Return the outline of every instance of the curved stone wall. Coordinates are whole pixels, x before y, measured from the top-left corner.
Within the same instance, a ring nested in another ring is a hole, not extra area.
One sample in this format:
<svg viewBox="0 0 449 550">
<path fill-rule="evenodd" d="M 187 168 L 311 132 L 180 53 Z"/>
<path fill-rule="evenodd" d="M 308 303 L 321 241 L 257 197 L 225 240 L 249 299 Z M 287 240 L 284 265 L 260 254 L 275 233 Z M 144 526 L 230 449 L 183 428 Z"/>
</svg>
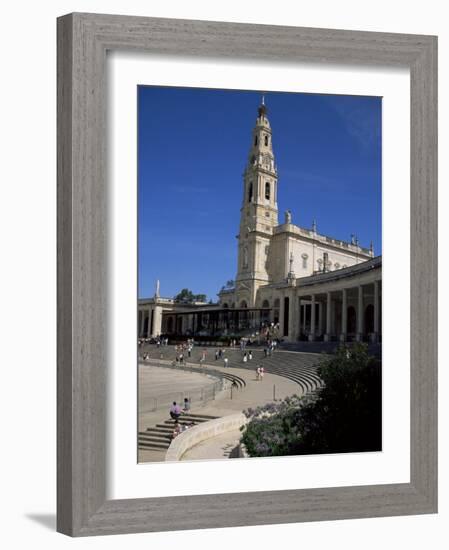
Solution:
<svg viewBox="0 0 449 550">
<path fill-rule="evenodd" d="M 222 434 L 228 432 L 238 429 L 243 425 L 247 423 L 248 420 L 243 413 L 237 413 L 223 417 L 199 424 L 183 432 L 173 440 L 166 454 L 165 461 L 179 461 L 186 452 L 199 443 L 206 440 Z"/>
</svg>

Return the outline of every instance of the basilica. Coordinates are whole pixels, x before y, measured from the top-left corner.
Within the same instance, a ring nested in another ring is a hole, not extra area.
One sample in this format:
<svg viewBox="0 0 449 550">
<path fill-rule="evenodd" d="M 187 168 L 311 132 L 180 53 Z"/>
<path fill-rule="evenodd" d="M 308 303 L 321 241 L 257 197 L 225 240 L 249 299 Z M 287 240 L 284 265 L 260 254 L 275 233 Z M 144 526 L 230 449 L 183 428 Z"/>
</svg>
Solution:
<svg viewBox="0 0 449 550">
<path fill-rule="evenodd" d="M 182 303 L 159 296 L 159 283 L 153 298 L 139 300 L 138 333 L 140 338 L 162 335 L 174 338 L 234 336 L 238 337 L 256 333 L 273 326 L 279 338 L 287 342 L 304 341 L 362 341 L 379 342 L 381 338 L 381 256 L 375 257 L 373 246 L 366 248 L 360 246 L 355 236 L 348 242 L 320 234 L 315 221 L 309 229 L 293 224 L 291 212 L 286 210 L 280 224 L 277 201 L 278 195 L 278 179 L 273 147 L 273 138 L 266 105 L 263 98 L 252 133 L 250 148 L 243 176 L 243 188 L 238 238 L 238 262 L 235 281 L 220 291 L 218 304 Z"/>
</svg>

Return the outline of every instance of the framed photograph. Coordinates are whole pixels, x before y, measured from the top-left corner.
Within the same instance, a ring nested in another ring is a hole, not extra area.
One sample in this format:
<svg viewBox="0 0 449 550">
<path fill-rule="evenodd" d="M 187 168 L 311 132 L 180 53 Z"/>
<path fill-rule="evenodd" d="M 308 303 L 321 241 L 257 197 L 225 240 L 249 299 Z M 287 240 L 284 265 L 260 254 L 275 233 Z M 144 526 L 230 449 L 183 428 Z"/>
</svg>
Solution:
<svg viewBox="0 0 449 550">
<path fill-rule="evenodd" d="M 58 19 L 58 531 L 73 536 L 205 528 L 430 513 L 437 509 L 437 37 L 72 13 Z"/>
</svg>

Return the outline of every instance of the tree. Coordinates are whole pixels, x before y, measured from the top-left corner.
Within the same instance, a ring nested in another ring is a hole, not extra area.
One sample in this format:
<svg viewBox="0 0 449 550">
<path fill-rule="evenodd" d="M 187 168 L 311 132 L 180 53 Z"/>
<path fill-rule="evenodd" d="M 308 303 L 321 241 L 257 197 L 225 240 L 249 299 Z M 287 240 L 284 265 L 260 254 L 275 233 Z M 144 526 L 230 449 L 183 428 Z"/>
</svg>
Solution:
<svg viewBox="0 0 449 550">
<path fill-rule="evenodd" d="M 292 454 L 350 452 L 379 451 L 382 447 L 382 385 L 380 361 L 368 354 L 368 347 L 364 344 L 357 344 L 350 348 L 344 346 L 340 347 L 335 356 L 320 367 L 318 373 L 324 383 L 317 400 L 303 407 L 296 413 L 298 430 L 302 435 L 291 447 Z"/>
<path fill-rule="evenodd" d="M 242 440 L 251 456 L 271 456 L 305 454 L 375 451 L 381 450 L 381 406 L 381 366 L 379 361 L 368 355 L 367 345 L 358 344 L 351 348 L 341 347 L 334 356 L 323 364 L 317 371 L 324 383 L 316 398 L 299 398 L 295 396 L 276 404 L 271 404 L 244 413 L 251 419 L 244 430 Z"/>
<path fill-rule="evenodd" d="M 194 296 L 191 290 L 184 288 L 174 297 L 174 300 L 180 302 L 193 302 L 194 300 Z"/>
<path fill-rule="evenodd" d="M 186 288 L 183 288 L 175 297 L 174 295 L 174 300 L 178 302 L 191 303 L 196 301 L 200 302 L 204 302 L 208 299 L 207 298 L 205 294 L 195 294 L 190 290 Z"/>
</svg>

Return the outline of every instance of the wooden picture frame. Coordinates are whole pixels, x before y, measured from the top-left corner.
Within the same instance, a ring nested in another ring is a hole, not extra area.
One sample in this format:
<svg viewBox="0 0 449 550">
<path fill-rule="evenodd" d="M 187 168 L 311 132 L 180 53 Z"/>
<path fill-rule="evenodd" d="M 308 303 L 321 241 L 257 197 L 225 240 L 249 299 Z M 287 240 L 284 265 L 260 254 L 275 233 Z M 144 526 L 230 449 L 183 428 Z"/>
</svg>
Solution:
<svg viewBox="0 0 449 550">
<path fill-rule="evenodd" d="M 74 13 L 58 18 L 58 449 L 57 530 L 75 536 L 206 528 L 432 513 L 437 512 L 437 37 L 429 36 L 318 29 Z M 106 54 L 107 50 L 131 50 L 142 52 L 209 57 L 389 65 L 409 67 L 411 76 L 411 333 L 411 468 L 410 483 L 296 490 L 271 491 L 121 500 L 106 500 L 106 416 L 107 330 L 107 258 L 106 113 Z"/>
</svg>

